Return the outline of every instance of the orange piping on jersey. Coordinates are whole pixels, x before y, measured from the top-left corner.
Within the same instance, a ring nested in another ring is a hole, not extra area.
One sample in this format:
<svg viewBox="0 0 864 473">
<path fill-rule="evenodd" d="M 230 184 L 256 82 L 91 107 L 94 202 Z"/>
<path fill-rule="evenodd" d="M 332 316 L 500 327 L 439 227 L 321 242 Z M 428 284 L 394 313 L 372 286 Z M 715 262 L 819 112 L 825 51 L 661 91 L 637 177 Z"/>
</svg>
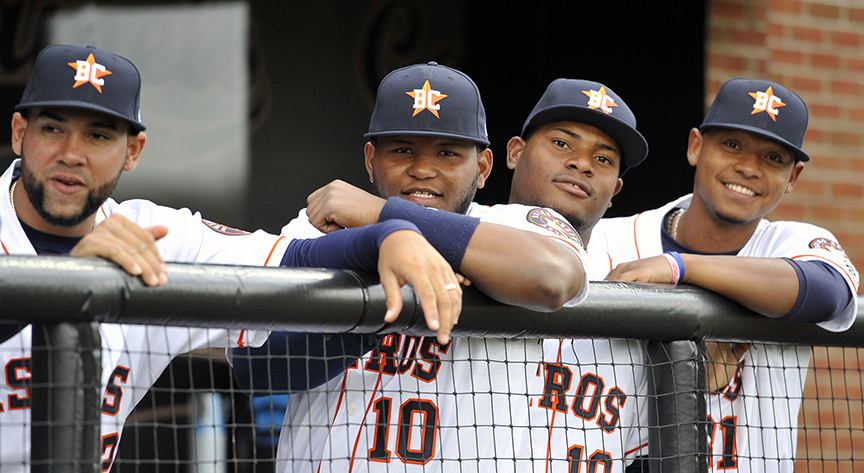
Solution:
<svg viewBox="0 0 864 473">
<path fill-rule="evenodd" d="M 246 347 L 243 341 L 244 336 L 245 334 L 245 330 L 241 330 L 240 335 L 236 343 L 237 344 L 239 348 L 244 348 Z"/>
<path fill-rule="evenodd" d="M 269 253 L 264 263 L 264 267 L 268 265 L 271 257 L 272 257 L 273 253 L 275 250 L 280 241 L 286 237 L 284 236 L 280 236 L 274 244 Z"/>
<path fill-rule="evenodd" d="M 100 210 L 102 213 L 105 219 L 109 218 L 108 217 L 108 216 L 104 209 L 104 206 L 100 206 Z"/>
<path fill-rule="evenodd" d="M 375 392 L 377 392 L 381 382 L 383 374 L 383 363 L 382 363 L 375 386 L 372 392 L 372 395 L 363 416 L 352 451 L 348 472 L 350 473 L 353 469 L 353 464 L 356 458 L 356 450 L 358 446 L 360 437 L 362 433 L 368 413 L 375 400 Z"/>
<path fill-rule="evenodd" d="M 8 250 L 5 246 L 5 243 L 4 245 L 1 239 L 0 242 L 0 247 L 1 245 L 3 249 L 7 256 L 8 255 L 10 254 Z"/>
<path fill-rule="evenodd" d="M 340 388 L 340 392 L 333 418 L 331 421 L 331 425 L 335 424 L 337 418 L 341 407 L 345 392 L 345 387 L 346 385 L 348 372 L 346 371 L 343 375 L 343 380 L 342 384 Z M 323 462 L 323 458 L 320 458 L 319 465 L 317 471 L 319 473 Z"/>
<path fill-rule="evenodd" d="M 634 219 L 633 228 L 633 239 L 636 252 L 637 256 L 637 260 L 641 259 L 641 256 L 638 243 L 636 227 L 638 219 L 643 215 L 643 213 L 639 213 Z M 611 262 L 610 265 L 611 267 Z"/>
<path fill-rule="evenodd" d="M 793 260 L 800 258 L 807 257 L 817 258 L 826 262 L 839 269 L 847 280 L 847 282 L 853 283 L 854 286 L 853 280 L 850 276 L 845 270 L 845 269 L 841 267 L 831 260 L 819 255 L 808 254 L 799 255 L 789 258 Z"/>
<path fill-rule="evenodd" d="M 555 417 L 557 409 L 552 408 L 552 417 L 549 428 L 547 439 L 546 469 L 546 472 L 548 473 L 551 467 L 551 437 L 553 432 Z M 558 352 L 556 356 L 556 363 L 560 364 L 562 350 L 564 339 L 559 340 L 559 345 Z"/>
<path fill-rule="evenodd" d="M 624 454 L 625 457 L 630 454 L 638 451 L 648 446 L 648 442 L 647 442 L 637 447 L 626 452 Z"/>
<path fill-rule="evenodd" d="M 578 251 L 581 249 L 575 245 L 569 240 L 554 236 L 548 235 L 546 235 L 548 238 L 558 240 L 565 243 L 566 244 L 575 249 Z M 580 250 L 584 251 L 584 248 Z"/>
</svg>

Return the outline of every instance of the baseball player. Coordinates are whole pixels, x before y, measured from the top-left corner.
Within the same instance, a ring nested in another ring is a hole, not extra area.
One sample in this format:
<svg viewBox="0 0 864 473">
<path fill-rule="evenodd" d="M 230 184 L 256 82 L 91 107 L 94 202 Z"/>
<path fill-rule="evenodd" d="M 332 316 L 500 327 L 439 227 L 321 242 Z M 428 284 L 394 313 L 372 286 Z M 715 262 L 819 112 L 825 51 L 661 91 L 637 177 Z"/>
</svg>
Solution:
<svg viewBox="0 0 864 473">
<path fill-rule="evenodd" d="M 542 341 L 458 338 L 445 345 L 427 339 L 396 334 L 385 337 L 375 349 L 340 376 L 309 392 L 292 395 L 280 442 L 276 469 L 292 471 L 440 470 L 450 466 L 465 471 L 531 469 L 547 458 L 548 408 L 532 408 L 545 397 L 570 403 L 581 388 L 581 398 L 604 397 L 614 384 L 597 390 L 597 385 L 569 378 L 545 383 Z M 367 168 L 378 198 L 341 183 L 333 183 L 311 195 L 307 213 L 314 226 L 328 231 L 331 225 L 350 226 L 397 215 L 415 222 L 439 217 L 440 212 L 408 204 L 406 200 L 450 211 L 467 209 L 468 215 L 481 218 L 458 269 L 470 280 L 498 300 L 496 284 L 525 284 L 525 267 L 532 268 L 532 250 L 518 251 L 510 239 L 502 252 L 473 261 L 471 251 L 486 255 L 476 240 L 484 224 L 493 222 L 543 233 L 558 241 L 578 238 L 579 233 L 556 212 L 536 202 L 485 207 L 471 203 L 473 192 L 489 172 L 463 171 L 461 179 L 452 168 L 454 142 L 452 123 L 454 111 L 442 100 L 438 117 L 415 124 L 410 101 L 403 100 L 405 94 L 415 97 L 423 91 L 457 99 L 459 104 L 480 102 L 474 85 L 465 77 L 469 98 L 437 74 L 444 71 L 446 78 L 465 76 L 436 66 L 414 66 L 392 73 L 382 81 L 365 150 Z M 548 152 L 539 144 L 529 154 L 557 153 L 558 168 L 540 191 L 554 197 L 551 201 L 584 217 L 584 231 L 599 219 L 619 186 L 619 170 L 641 162 L 648 150 L 627 107 L 610 91 L 600 102 L 620 101 L 623 119 L 593 116 L 602 112 L 590 109 L 596 94 L 607 94 L 603 85 L 584 81 L 555 81 L 525 125 L 528 131 L 557 120 L 584 120 L 610 131 L 608 135 L 588 125 L 579 130 L 591 144 Z M 285 387 L 279 380 L 305 372 L 300 361 L 282 375 L 252 366 L 254 376 L 236 371 L 243 387 L 260 378 L 259 388 Z M 602 409 L 610 434 L 599 442 L 621 442 L 619 421 L 626 402 L 623 396 Z M 514 258 L 525 265 L 500 266 L 495 279 L 485 279 L 482 265 L 502 264 Z M 557 456 L 559 468 L 568 468 L 574 458 L 565 449 Z M 534 301 L 511 294 L 504 302 L 530 306 Z M 449 215 L 453 222 L 434 223 L 444 231 L 466 217 Z M 458 136 L 487 145 L 485 133 L 479 137 L 462 132 Z M 552 361 L 560 360 L 559 351 L 571 352 L 559 342 L 552 349 Z M 314 232 L 302 214 L 285 229 L 300 225 Z M 566 134 L 580 125 L 567 123 L 559 143 L 573 139 Z M 584 455 L 594 465 L 601 455 L 593 449 Z M 592 170 L 579 179 L 575 161 Z M 303 360 L 302 353 L 289 348 L 291 356 Z M 569 424 L 559 415 L 557 428 Z M 635 412 L 637 404 L 634 400 L 625 407 Z M 258 364 L 267 366 L 264 350 Z M 549 137 L 543 132 L 532 145 Z M 636 381 L 624 388 L 634 393 Z M 582 299 L 578 296 L 565 305 L 572 305 Z M 589 410 L 595 401 L 585 401 Z"/>
<path fill-rule="evenodd" d="M 858 274 L 831 232 L 805 223 L 784 221 L 770 222 L 763 218 L 789 193 L 810 157 L 801 149 L 808 119 L 807 107 L 799 96 L 773 81 L 732 79 L 722 85 L 700 128 L 690 130 L 687 159 L 696 169 L 693 192 L 660 208 L 629 217 L 602 220 L 595 228 L 589 251 L 607 255 L 610 280 L 693 284 L 717 292 L 763 315 L 782 320 L 808 321 L 830 331 L 843 331 L 851 325 L 857 311 Z M 716 471 L 792 472 L 796 446 L 796 425 L 811 349 L 807 347 L 708 343 L 708 396 L 710 468 Z"/>
<path fill-rule="evenodd" d="M 459 312 L 461 300 L 457 276 L 442 257 L 419 235 L 415 225 L 399 220 L 344 233 L 342 237 L 306 241 L 259 232 L 249 233 L 207 221 L 185 209 L 176 211 L 141 199 L 120 203 L 108 198 L 123 171 L 133 170 L 147 139 L 139 115 L 140 77 L 134 65 L 124 58 L 93 48 L 56 45 L 42 50 L 12 121 L 12 146 L 19 156 L 0 178 L 0 186 L 9 191 L 0 203 L 0 248 L 5 255 L 68 254 L 74 256 L 99 256 L 110 259 L 151 286 L 168 283 L 164 261 L 275 266 L 349 267 L 373 272 L 379 266 L 385 291 L 394 299 L 387 307 L 391 317 L 400 311 L 399 285 L 409 281 L 425 301 L 424 312 L 448 331 Z M 103 471 L 110 469 L 125 419 L 175 355 L 204 347 L 260 345 L 266 338 L 266 332 L 138 325 L 101 324 L 102 352 L 101 454 Z M 6 383 L 0 383 L 0 472 L 29 471 L 30 437 L 30 375 L 31 327 L 9 330 L 7 324 L 0 350 Z"/>
</svg>

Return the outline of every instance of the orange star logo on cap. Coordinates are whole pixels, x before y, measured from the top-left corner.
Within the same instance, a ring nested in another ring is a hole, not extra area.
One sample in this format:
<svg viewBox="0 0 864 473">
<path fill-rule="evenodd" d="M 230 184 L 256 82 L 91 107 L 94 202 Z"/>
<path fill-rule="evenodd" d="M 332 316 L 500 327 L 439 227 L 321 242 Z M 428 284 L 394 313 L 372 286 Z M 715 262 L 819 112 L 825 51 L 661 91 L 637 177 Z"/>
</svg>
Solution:
<svg viewBox="0 0 864 473">
<path fill-rule="evenodd" d="M 598 108 L 607 114 L 613 113 L 611 107 L 618 107 L 618 105 L 614 103 L 614 99 L 606 94 L 605 86 L 598 91 L 592 90 L 586 91 L 584 90 L 581 92 L 589 97 L 588 106 L 591 109 L 596 109 Z"/>
<path fill-rule="evenodd" d="M 781 99 L 773 94 L 773 87 L 769 86 L 765 92 L 758 91 L 749 93 L 750 96 L 755 99 L 755 101 L 751 115 L 763 112 L 767 112 L 773 121 L 776 122 L 776 116 L 779 114 L 777 108 L 785 106 L 787 105 L 781 101 Z"/>
<path fill-rule="evenodd" d="M 96 62 L 93 54 L 91 52 L 86 61 L 79 60 L 73 63 L 66 63 L 71 67 L 77 70 L 74 78 L 76 81 L 72 88 L 76 88 L 83 84 L 88 83 L 92 84 L 101 94 L 104 83 L 103 77 L 113 73 L 107 70 L 105 66 Z"/>
<path fill-rule="evenodd" d="M 447 97 L 436 90 L 431 89 L 429 81 L 427 79 L 422 89 L 416 89 L 405 93 L 415 99 L 413 105 L 414 111 L 411 117 L 415 116 L 424 110 L 428 110 L 438 118 L 440 118 L 438 110 L 440 110 L 440 106 L 437 102 Z"/>
</svg>

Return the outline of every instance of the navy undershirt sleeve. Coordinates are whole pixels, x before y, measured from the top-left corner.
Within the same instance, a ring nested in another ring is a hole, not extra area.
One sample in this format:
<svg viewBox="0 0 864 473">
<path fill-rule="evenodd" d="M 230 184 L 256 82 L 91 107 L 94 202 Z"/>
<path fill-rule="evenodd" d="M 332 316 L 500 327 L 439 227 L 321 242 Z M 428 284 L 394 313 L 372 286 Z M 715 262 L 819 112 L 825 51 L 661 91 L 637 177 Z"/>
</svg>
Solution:
<svg viewBox="0 0 864 473">
<path fill-rule="evenodd" d="M 830 320 L 848 306 L 853 295 L 848 285 L 840 273 L 833 268 L 830 264 L 822 261 L 799 261 L 783 258 L 794 267 L 798 275 L 799 283 L 799 290 L 798 297 L 792 309 L 778 320 L 800 321 L 815 323 Z"/>
<path fill-rule="evenodd" d="M 375 347 L 377 337 L 357 334 L 326 334 L 291 332 L 273 332 L 265 344 L 258 348 L 237 348 L 232 350 L 232 362 L 236 382 L 241 389 L 256 395 L 266 395 L 307 390 L 323 384 L 344 371 L 366 353 Z M 383 239 L 395 231 L 408 229 L 419 232 L 414 224 L 403 220 L 391 220 L 361 228 L 340 230 L 316 239 L 291 241 L 280 265 L 284 267 L 319 267 L 335 269 L 348 269 L 373 272 L 377 270 L 378 250 Z"/>
</svg>

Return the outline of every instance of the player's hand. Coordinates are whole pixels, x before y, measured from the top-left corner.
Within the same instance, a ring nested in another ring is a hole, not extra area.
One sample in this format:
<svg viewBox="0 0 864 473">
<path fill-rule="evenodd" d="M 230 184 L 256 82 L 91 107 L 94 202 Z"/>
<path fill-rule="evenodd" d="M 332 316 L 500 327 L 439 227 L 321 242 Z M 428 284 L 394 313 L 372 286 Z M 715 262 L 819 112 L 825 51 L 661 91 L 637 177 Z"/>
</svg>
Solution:
<svg viewBox="0 0 864 473">
<path fill-rule="evenodd" d="M 667 259 L 662 256 L 657 256 L 620 264 L 607 275 L 605 279 L 609 281 L 630 282 L 655 283 L 664 283 L 668 284 L 672 282 L 673 275 L 671 267 Z"/>
<path fill-rule="evenodd" d="M 88 257 L 97 256 L 116 263 L 133 276 L 141 276 L 145 284 L 152 286 L 164 285 L 167 281 L 167 266 L 156 249 L 155 241 L 167 235 L 169 229 L 162 225 L 145 228 L 141 227 L 118 214 L 114 214 L 97 226 L 74 246 L 68 255 L 78 257 Z"/>
<path fill-rule="evenodd" d="M 741 343 L 728 343 L 706 342 L 706 366 L 707 390 L 710 392 L 715 392 L 725 387 L 733 377 L 737 368 L 738 361 L 751 344 Z"/>
<path fill-rule="evenodd" d="M 353 228 L 377 223 L 381 211 L 386 201 L 352 185 L 340 180 L 335 180 L 314 192 L 307 197 L 307 215 L 311 224 L 324 233 L 328 233 L 343 228 Z"/>
<path fill-rule="evenodd" d="M 437 331 L 438 342 L 442 344 L 448 343 L 450 330 L 458 321 L 462 304 L 461 278 L 451 268 L 449 264 L 420 234 L 410 230 L 399 230 L 388 235 L 380 244 L 378 268 L 380 281 L 385 291 L 387 311 L 385 318 L 385 322 L 393 322 L 401 311 L 403 303 L 400 288 L 407 283 L 411 284 L 420 301 L 428 328 Z"/>
</svg>

